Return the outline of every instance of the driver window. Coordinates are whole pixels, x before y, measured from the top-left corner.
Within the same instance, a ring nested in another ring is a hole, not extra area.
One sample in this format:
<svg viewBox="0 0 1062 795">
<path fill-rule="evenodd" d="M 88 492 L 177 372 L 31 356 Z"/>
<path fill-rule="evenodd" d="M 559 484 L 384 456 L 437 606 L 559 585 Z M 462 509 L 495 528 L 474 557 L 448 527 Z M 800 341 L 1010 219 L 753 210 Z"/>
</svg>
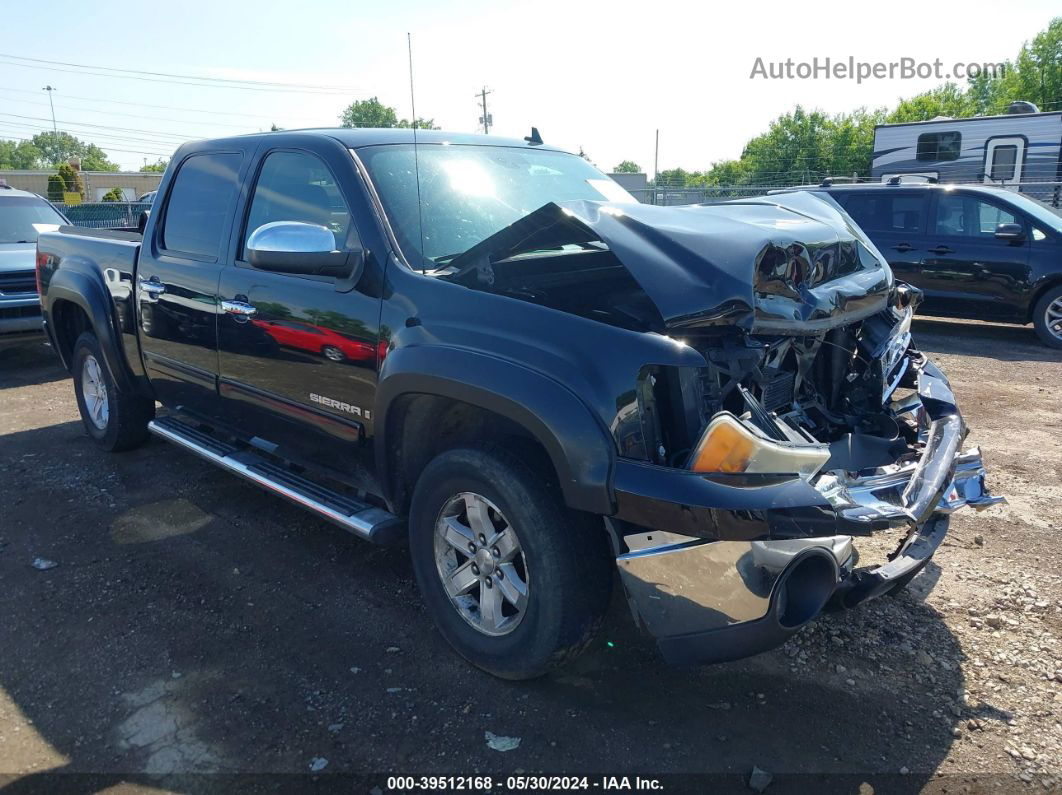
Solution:
<svg viewBox="0 0 1062 795">
<path fill-rule="evenodd" d="M 337 246 L 344 247 L 347 243 L 352 224 L 351 216 L 331 173 L 319 157 L 303 152 L 282 152 L 268 154 L 261 169 L 251 202 L 241 248 L 241 253 L 251 234 L 262 225 L 278 221 L 294 221 L 324 226 L 334 233 Z"/>
</svg>

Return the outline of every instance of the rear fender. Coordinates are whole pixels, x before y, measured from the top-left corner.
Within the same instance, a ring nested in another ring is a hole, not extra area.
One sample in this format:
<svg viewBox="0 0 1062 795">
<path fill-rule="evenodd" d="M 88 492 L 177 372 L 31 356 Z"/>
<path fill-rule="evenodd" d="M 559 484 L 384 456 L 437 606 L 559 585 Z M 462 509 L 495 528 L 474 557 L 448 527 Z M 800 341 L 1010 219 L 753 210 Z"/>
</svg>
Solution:
<svg viewBox="0 0 1062 795">
<path fill-rule="evenodd" d="M 77 257 L 63 258 L 62 267 L 51 274 L 45 292 L 44 311 L 52 340 L 66 368 L 71 369 L 73 362 L 68 360 L 56 338 L 59 329 L 55 328 L 53 311 L 58 301 L 70 302 L 80 308 L 87 316 L 91 327 L 98 340 L 104 359 L 104 363 L 113 382 L 121 391 L 132 391 L 134 387 L 133 377 L 119 342 L 120 335 L 112 303 L 97 267 L 91 261 L 82 261 Z"/>
</svg>

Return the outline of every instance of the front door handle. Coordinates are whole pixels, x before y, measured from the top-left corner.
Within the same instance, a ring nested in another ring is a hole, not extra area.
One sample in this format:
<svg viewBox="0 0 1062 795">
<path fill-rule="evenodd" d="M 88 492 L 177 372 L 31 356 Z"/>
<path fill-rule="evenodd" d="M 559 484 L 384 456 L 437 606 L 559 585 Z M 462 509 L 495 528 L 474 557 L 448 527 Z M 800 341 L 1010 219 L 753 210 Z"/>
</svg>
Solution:
<svg viewBox="0 0 1062 795">
<path fill-rule="evenodd" d="M 160 296 L 166 292 L 166 286 L 159 280 L 157 276 L 153 276 L 148 279 L 141 279 L 139 285 L 145 301 L 147 302 L 154 303 L 158 301 Z"/>
<path fill-rule="evenodd" d="M 940 255 L 954 253 L 953 249 L 946 246 L 938 246 L 932 249 L 929 249 L 929 252 L 933 254 Z"/>
<path fill-rule="evenodd" d="M 899 252 L 904 253 L 909 251 L 914 250 L 914 247 L 907 243 L 901 243 L 892 247 Z"/>
<path fill-rule="evenodd" d="M 223 311 L 234 316 L 239 320 L 246 320 L 257 314 L 257 309 L 252 305 L 243 301 L 235 300 L 222 300 L 221 304 Z"/>
</svg>

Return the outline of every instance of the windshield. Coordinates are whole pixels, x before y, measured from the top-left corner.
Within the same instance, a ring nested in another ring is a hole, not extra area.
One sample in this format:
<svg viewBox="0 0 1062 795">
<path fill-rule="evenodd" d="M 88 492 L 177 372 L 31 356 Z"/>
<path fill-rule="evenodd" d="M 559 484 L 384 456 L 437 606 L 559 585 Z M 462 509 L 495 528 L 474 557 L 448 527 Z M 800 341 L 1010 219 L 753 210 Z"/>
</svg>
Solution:
<svg viewBox="0 0 1062 795">
<path fill-rule="evenodd" d="M 1008 199 L 1021 209 L 1038 221 L 1056 232 L 1062 233 L 1062 211 L 1033 198 L 1019 193 L 1008 192 Z"/>
<path fill-rule="evenodd" d="M 63 217 L 47 202 L 40 198 L 19 196 L 0 197 L 0 243 L 35 243 L 40 232 L 45 231 L 67 223 Z"/>
<path fill-rule="evenodd" d="M 429 259 L 428 266 L 445 262 L 548 203 L 577 200 L 636 202 L 634 197 L 579 156 L 556 151 L 498 146 L 429 144 L 418 146 L 421 209 L 418 215 L 417 167 L 412 144 L 368 146 L 357 150 L 377 190 L 398 241 L 411 262 L 423 262 L 422 257 Z M 423 224 L 423 244 L 421 240 L 420 218 Z"/>
</svg>

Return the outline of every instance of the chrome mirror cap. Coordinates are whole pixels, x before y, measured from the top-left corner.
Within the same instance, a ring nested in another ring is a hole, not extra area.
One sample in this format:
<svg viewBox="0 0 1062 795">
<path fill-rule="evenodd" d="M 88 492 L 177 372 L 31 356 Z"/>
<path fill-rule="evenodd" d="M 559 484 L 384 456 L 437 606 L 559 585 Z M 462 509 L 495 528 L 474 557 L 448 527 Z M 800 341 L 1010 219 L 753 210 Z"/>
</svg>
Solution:
<svg viewBox="0 0 1062 795">
<path fill-rule="evenodd" d="M 295 221 L 277 221 L 264 224 L 253 231 L 247 242 L 247 253 L 256 252 L 291 253 L 330 253 L 337 249 L 334 233 L 324 226 Z"/>
</svg>

